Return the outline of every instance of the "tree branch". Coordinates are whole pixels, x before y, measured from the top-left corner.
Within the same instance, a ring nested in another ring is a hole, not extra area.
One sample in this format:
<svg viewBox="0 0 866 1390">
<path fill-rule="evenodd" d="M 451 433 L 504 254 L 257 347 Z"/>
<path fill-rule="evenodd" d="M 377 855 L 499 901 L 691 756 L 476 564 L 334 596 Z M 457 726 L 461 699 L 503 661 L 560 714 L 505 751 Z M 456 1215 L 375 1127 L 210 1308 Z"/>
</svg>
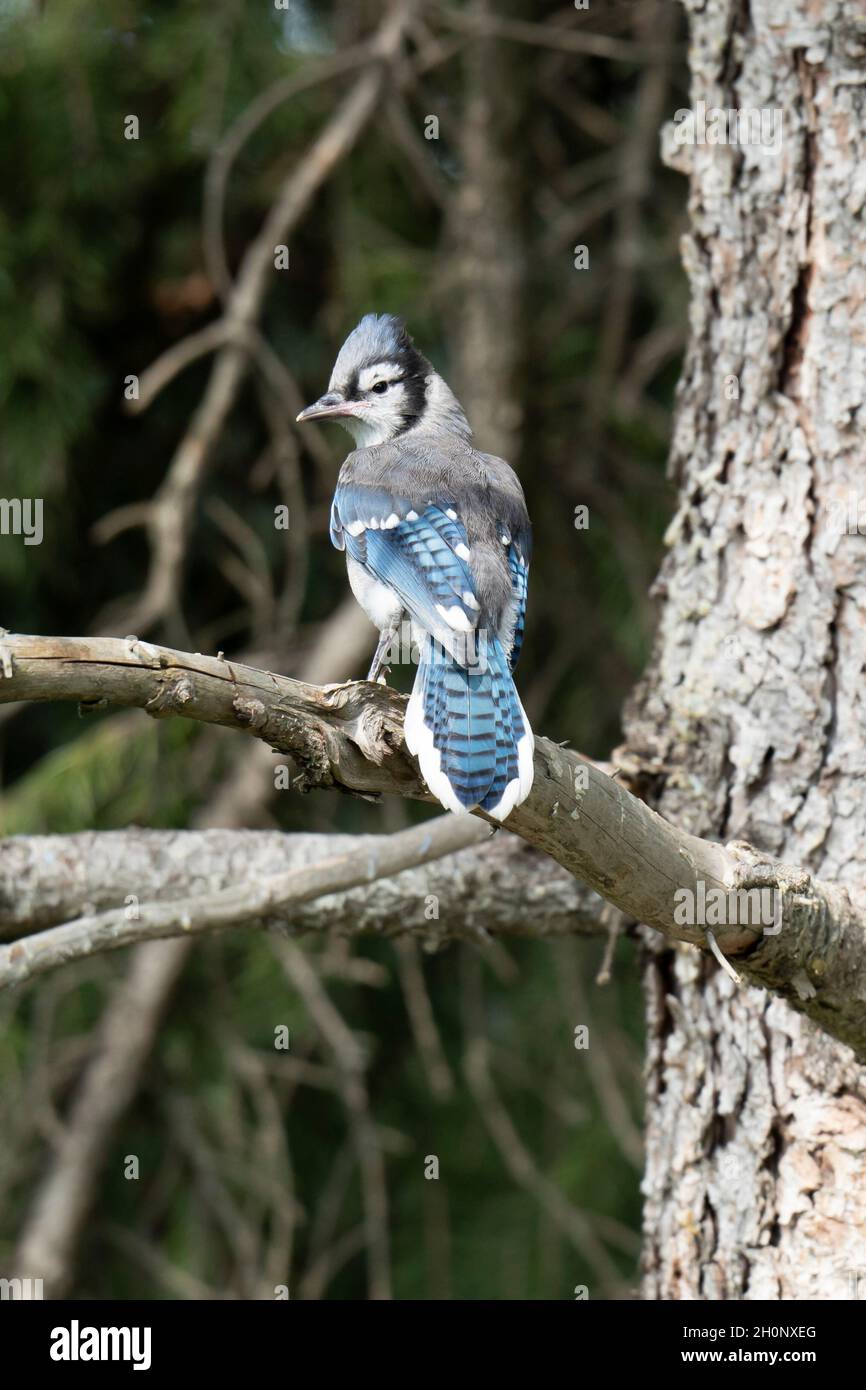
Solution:
<svg viewBox="0 0 866 1390">
<path fill-rule="evenodd" d="M 268 919 L 276 912 L 333 893 L 346 890 L 400 873 L 403 869 L 423 864 L 490 836 L 493 832 L 479 821 L 445 815 L 432 822 L 389 836 L 376 837 L 376 842 L 320 862 L 255 881 L 250 879 L 215 893 L 202 893 L 178 900 L 141 904 L 137 902 L 101 913 L 84 916 L 0 948 L 0 989 L 20 983 L 77 958 L 145 941 L 206 932 Z"/>
<path fill-rule="evenodd" d="M 181 900 L 198 898 L 205 886 L 211 895 L 231 886 L 243 889 L 279 875 L 293 873 L 354 852 L 363 859 L 378 855 L 386 837 L 376 835 L 312 834 L 259 830 L 148 830 L 135 827 L 124 830 L 58 835 L 14 836 L 0 842 L 0 940 L 10 941 L 78 919 L 89 919 L 125 904 L 132 894 L 139 904 L 169 903 L 178 911 Z M 481 935 L 528 937 L 602 933 L 603 900 L 567 872 L 511 835 L 489 836 L 484 822 L 466 819 L 467 835 L 479 841 L 430 863 L 416 859 L 389 878 L 349 889 L 333 887 L 329 896 L 271 906 L 267 920 L 297 935 L 317 931 L 342 936 L 419 937 L 427 944 Z M 248 897 L 245 922 L 258 925 Z M 177 936 L 184 931 L 176 920 Z"/>
<path fill-rule="evenodd" d="M 749 981 L 776 991 L 866 1058 L 866 1020 L 861 1002 L 866 998 L 866 893 L 817 881 L 808 872 L 767 859 L 745 844 L 722 846 L 673 827 L 590 761 L 541 737 L 536 742 L 535 779 L 531 797 L 508 817 L 507 828 L 552 858 L 631 917 L 679 941 L 708 947 L 706 928 L 678 910 L 685 894 L 693 906 L 714 889 L 729 895 L 760 888 L 773 895 L 776 914 L 772 927 L 744 923 L 741 916 L 711 927 L 723 952 L 737 955 L 739 972 Z M 297 759 L 300 788 L 334 787 L 370 797 L 388 793 L 431 799 L 404 744 L 402 726 L 405 698 L 385 687 L 359 682 L 323 688 L 222 660 L 127 639 L 8 636 L 0 648 L 0 701 L 74 699 L 92 708 L 101 704 L 141 707 L 154 717 L 177 715 L 246 731 Z"/>
</svg>

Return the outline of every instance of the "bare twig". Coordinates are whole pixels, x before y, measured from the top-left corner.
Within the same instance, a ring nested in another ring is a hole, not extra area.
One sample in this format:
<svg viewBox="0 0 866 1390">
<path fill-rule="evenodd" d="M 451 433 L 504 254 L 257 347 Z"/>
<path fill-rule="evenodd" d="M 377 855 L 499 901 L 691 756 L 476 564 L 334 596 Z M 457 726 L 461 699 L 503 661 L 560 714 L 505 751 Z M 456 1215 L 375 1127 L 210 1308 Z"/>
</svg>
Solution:
<svg viewBox="0 0 866 1390">
<path fill-rule="evenodd" d="M 414 1037 L 427 1077 L 431 1091 L 436 1098 L 442 1100 L 448 1099 L 454 1092 L 454 1081 L 437 1028 L 432 1006 L 427 990 L 417 944 L 409 938 L 399 938 L 395 943 L 401 986 Z"/>
<path fill-rule="evenodd" d="M 642 1171 L 644 1155 L 641 1133 L 632 1116 L 619 1083 L 619 1077 L 604 1045 L 595 1045 L 591 1036 L 589 1046 L 579 1054 L 587 1069 L 588 1077 L 611 1134 L 617 1139 L 624 1157 L 638 1171 Z M 572 1027 L 577 1022 L 589 1025 L 589 1003 L 584 986 L 580 966 L 572 952 L 565 951 L 560 953 L 556 977 L 567 1020 Z"/>
<path fill-rule="evenodd" d="M 242 148 L 269 116 L 282 105 L 314 87 L 346 74 L 369 62 L 371 55 L 371 44 L 364 42 L 323 58 L 310 70 L 292 74 L 275 82 L 246 107 L 225 133 L 209 158 L 204 183 L 202 235 L 208 273 L 222 300 L 226 301 L 232 289 L 223 240 L 223 225 L 226 189 L 231 170 Z"/>
<path fill-rule="evenodd" d="M 486 35 L 543 48 L 552 48 L 559 52 L 598 57 L 618 61 L 644 63 L 646 59 L 666 50 L 655 44 L 644 47 L 632 42 L 597 33 L 586 33 L 559 25 L 500 19 L 492 15 L 480 17 L 442 6 L 437 11 L 444 24 L 459 31 L 475 35 Z"/>
<path fill-rule="evenodd" d="M 374 1120 L 370 1112 L 364 1073 L 366 1064 L 364 1054 L 353 1034 L 328 996 L 306 954 L 289 941 L 278 941 L 275 945 L 277 955 L 287 975 L 301 996 L 334 1057 L 341 1095 L 347 1112 L 358 1157 L 364 1209 L 364 1230 L 368 1269 L 368 1292 L 371 1299 L 379 1300 L 391 1298 L 387 1191 L 383 1159 Z"/>
<path fill-rule="evenodd" d="M 615 1265 L 598 1237 L 592 1220 L 568 1201 L 558 1189 L 537 1166 L 532 1155 L 523 1142 L 497 1091 L 492 1074 L 483 1013 L 482 990 L 479 960 L 467 953 L 463 958 L 463 993 L 466 1033 L 464 1072 L 487 1130 L 512 1178 L 526 1189 L 585 1260 L 588 1266 L 602 1283 L 608 1296 L 615 1296 L 621 1282 Z"/>
<path fill-rule="evenodd" d="M 300 1289 L 300 1297 L 302 1301 L 319 1300 L 327 1286 L 344 1265 L 364 1250 L 367 1238 L 365 1225 L 359 1225 L 344 1233 L 318 1255 L 305 1273 Z"/>
<path fill-rule="evenodd" d="M 140 376 L 138 398 L 131 399 L 126 403 L 130 414 L 141 414 L 151 405 L 158 395 L 172 380 L 194 362 L 214 351 L 232 338 L 241 339 L 241 326 L 220 318 L 198 331 L 187 336 L 167 350 Z"/>
<path fill-rule="evenodd" d="M 133 888 L 138 902 L 174 902 L 194 896 L 203 882 L 214 892 L 230 885 L 241 887 L 348 852 L 377 852 L 381 835 L 301 834 L 230 829 L 153 831 L 135 827 L 128 830 L 9 838 L 0 842 L 0 937 L 7 940 L 41 931 L 87 912 L 96 913 L 126 902 Z M 296 935 L 321 932 L 341 941 L 371 934 L 397 940 L 402 934 L 436 946 L 454 939 L 475 940 L 481 923 L 489 938 L 595 936 L 601 932 L 602 899 L 545 856 L 529 850 L 517 837 L 499 835 L 449 856 L 345 893 L 273 911 L 267 921 Z M 430 921 L 426 909 L 433 903 L 439 916 Z M 360 962 L 353 961 L 354 978 L 359 979 Z"/>
<path fill-rule="evenodd" d="M 320 864 L 293 870 L 254 882 L 248 882 L 214 893 L 168 902 L 147 903 L 84 916 L 0 948 L 0 989 L 15 985 L 69 961 L 103 951 L 184 934 L 189 936 L 269 918 L 272 914 L 314 898 L 348 890 L 432 860 L 490 837 L 490 829 L 475 819 L 446 816 L 392 836 L 379 837 L 379 843 L 325 860 Z"/>
<path fill-rule="evenodd" d="M 309 545 L 306 506 L 296 443 L 287 423 L 282 402 L 267 384 L 259 383 L 259 394 L 261 408 L 271 437 L 270 455 L 288 512 L 288 525 L 285 529 L 286 576 L 273 627 L 280 643 L 287 643 L 296 626 L 305 595 L 309 568 Z"/>
<path fill-rule="evenodd" d="M 56 1149 L 49 1177 L 41 1187 L 18 1243 L 12 1268 L 43 1279 L 46 1296 L 62 1297 L 71 1276 L 73 1251 L 92 1197 L 94 1173 L 98 1171 L 119 1111 L 128 1103 L 172 987 L 184 960 L 171 944 L 155 942 L 143 947 L 104 1018 L 95 1040 L 97 1061 L 88 1068 L 70 1111 Z"/>
<path fill-rule="evenodd" d="M 386 109 L 389 129 L 397 145 L 402 151 L 411 166 L 417 180 L 427 197 L 438 207 L 446 207 L 448 200 L 449 186 L 446 180 L 430 157 L 429 150 L 424 148 L 425 142 L 419 136 L 407 108 L 403 94 L 398 91 L 389 96 Z"/>
<path fill-rule="evenodd" d="M 145 632 L 167 614 L 180 615 L 180 585 L 187 532 L 195 502 L 213 450 L 247 369 L 246 331 L 255 325 L 273 268 L 274 247 L 284 243 L 319 189 L 351 148 L 374 111 L 385 83 L 387 66 L 398 54 L 412 11 L 412 0 L 402 0 L 389 12 L 369 46 L 369 62 L 312 145 L 285 182 L 257 237 L 248 247 L 225 306 L 224 321 L 227 337 L 215 360 L 205 393 L 175 454 L 164 481 L 156 495 L 148 522 L 152 553 L 146 588 L 121 625 Z"/>
</svg>

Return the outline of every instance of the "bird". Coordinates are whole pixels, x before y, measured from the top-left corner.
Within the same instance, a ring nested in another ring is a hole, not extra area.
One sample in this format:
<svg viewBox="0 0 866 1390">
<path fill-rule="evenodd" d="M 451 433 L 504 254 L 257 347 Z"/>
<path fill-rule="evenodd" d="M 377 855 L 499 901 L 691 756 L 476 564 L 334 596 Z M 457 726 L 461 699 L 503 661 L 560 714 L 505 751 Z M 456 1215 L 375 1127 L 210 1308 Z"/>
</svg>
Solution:
<svg viewBox="0 0 866 1390">
<path fill-rule="evenodd" d="M 349 333 L 336 358 L 326 394 L 297 414 L 297 421 L 336 420 L 347 429 L 356 444 L 340 468 L 331 510 L 330 539 L 345 554 L 351 590 L 381 635 L 367 679 L 381 681 L 402 623 L 408 620 L 420 660 L 404 719 L 404 738 L 431 792 L 446 810 L 459 814 L 478 808 L 501 822 L 530 794 L 533 778 L 534 738 L 512 678 L 523 640 L 532 530 L 520 482 L 508 462 L 477 450 L 465 411 L 440 374 L 415 345 L 402 317 L 370 312 Z"/>
</svg>

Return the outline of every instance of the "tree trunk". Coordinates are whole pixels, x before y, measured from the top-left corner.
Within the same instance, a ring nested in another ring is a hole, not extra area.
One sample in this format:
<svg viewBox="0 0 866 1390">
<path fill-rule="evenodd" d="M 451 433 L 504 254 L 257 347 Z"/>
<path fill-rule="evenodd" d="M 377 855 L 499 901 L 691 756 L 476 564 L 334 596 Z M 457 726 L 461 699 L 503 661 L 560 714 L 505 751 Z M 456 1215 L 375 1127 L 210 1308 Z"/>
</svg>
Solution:
<svg viewBox="0 0 866 1390">
<path fill-rule="evenodd" d="M 464 91 L 459 143 L 462 176 L 449 209 L 450 234 L 446 270 L 455 389 L 472 423 L 478 447 L 518 464 L 521 446 L 523 415 L 520 379 L 520 353 L 524 256 L 519 228 L 520 174 L 513 135 L 520 112 L 519 89 L 513 47 L 483 34 L 467 46 L 464 62 Z M 491 15 L 490 0 L 474 0 L 470 12 L 480 24 Z"/>
<path fill-rule="evenodd" d="M 671 126 L 664 137 L 668 162 L 690 176 L 690 227 L 682 250 L 691 288 L 691 337 L 681 383 L 671 457 L 680 499 L 658 585 L 663 605 L 655 658 L 626 715 L 629 759 L 642 765 L 661 813 L 697 835 L 743 840 L 842 883 L 866 879 L 866 639 L 866 544 L 855 528 L 858 499 L 866 495 L 861 409 L 866 355 L 866 22 L 859 0 L 685 0 L 691 21 L 692 105 L 782 112 L 778 146 L 676 143 Z M 644 1295 L 651 1299 L 849 1299 L 866 1269 L 866 1077 L 849 1052 L 781 1001 L 735 984 L 696 949 L 651 947 L 648 969 L 649 1046 Z"/>
</svg>

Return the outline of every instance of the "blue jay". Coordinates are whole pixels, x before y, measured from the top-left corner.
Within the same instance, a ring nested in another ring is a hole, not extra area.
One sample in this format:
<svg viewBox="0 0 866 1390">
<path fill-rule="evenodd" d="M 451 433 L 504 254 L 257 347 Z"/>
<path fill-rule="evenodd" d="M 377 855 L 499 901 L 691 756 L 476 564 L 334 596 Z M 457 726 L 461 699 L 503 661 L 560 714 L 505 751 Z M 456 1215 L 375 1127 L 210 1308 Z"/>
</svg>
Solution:
<svg viewBox="0 0 866 1390">
<path fill-rule="evenodd" d="M 474 449 L 471 429 L 461 406 L 440 375 L 415 346 L 400 318 L 368 313 L 349 335 L 336 358 L 327 393 L 297 416 L 297 420 L 338 419 L 357 444 L 341 467 L 331 512 L 330 540 L 346 554 L 349 581 L 355 596 L 381 634 L 368 680 L 379 679 L 401 623 L 408 617 L 421 656 L 405 719 L 405 738 L 431 791 L 446 809 L 460 813 L 478 806 L 500 821 L 528 796 L 533 780 L 533 736 L 511 676 L 522 644 L 532 532 L 520 483 L 507 462 Z"/>
</svg>

